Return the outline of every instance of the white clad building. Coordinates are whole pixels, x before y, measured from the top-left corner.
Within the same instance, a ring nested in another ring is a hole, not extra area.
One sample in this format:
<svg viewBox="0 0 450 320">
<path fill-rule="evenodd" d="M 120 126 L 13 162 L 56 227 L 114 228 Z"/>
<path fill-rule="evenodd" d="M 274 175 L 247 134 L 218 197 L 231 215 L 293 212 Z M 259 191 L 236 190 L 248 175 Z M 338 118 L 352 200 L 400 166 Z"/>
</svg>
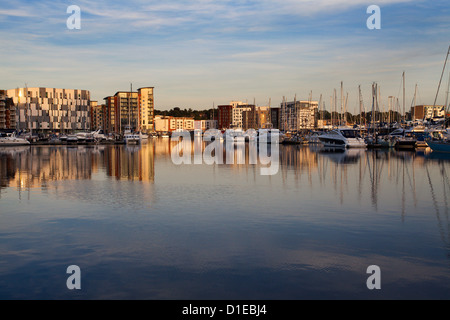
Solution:
<svg viewBox="0 0 450 320">
<path fill-rule="evenodd" d="M 58 131 L 62 130 L 66 131 L 85 130 L 90 130 L 90 92 L 87 90 L 32 87 L 30 88 L 19 88 L 7 90 L 7 96 L 12 97 L 16 108 L 16 129 L 29 131 L 30 129 L 38 131 Z"/>
</svg>

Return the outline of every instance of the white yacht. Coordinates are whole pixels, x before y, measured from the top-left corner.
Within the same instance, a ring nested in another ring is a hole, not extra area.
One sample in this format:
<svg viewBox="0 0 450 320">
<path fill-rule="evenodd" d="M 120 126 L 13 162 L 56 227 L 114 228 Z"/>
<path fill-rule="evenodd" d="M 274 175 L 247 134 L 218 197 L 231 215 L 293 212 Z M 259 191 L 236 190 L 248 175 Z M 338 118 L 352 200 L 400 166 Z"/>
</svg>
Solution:
<svg viewBox="0 0 450 320">
<path fill-rule="evenodd" d="M 145 133 L 141 132 L 137 133 L 139 134 L 140 140 L 147 140 L 149 139 L 149 135 Z"/>
<path fill-rule="evenodd" d="M 367 145 L 363 138 L 359 134 L 359 130 L 351 128 L 338 128 L 322 134 L 319 137 L 320 142 L 322 143 L 324 147 L 339 148 L 363 148 L 367 147 Z"/>
<path fill-rule="evenodd" d="M 26 139 L 17 137 L 15 133 L 13 133 L 4 137 L 0 137 L 0 146 L 11 146 L 26 145 L 30 145 L 30 142 L 27 140 Z"/>
<path fill-rule="evenodd" d="M 124 140 L 126 144 L 139 144 L 141 139 L 139 134 L 135 134 L 130 132 L 128 132 L 124 134 Z"/>
</svg>

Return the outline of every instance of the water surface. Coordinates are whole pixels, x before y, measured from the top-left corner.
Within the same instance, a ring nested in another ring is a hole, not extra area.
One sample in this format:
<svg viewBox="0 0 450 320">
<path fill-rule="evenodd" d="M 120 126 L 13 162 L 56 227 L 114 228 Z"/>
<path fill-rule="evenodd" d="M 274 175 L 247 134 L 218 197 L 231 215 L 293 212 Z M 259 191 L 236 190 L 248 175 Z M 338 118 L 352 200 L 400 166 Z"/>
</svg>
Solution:
<svg viewBox="0 0 450 320">
<path fill-rule="evenodd" d="M 174 165 L 171 158 L 172 146 L 168 140 L 156 139 L 142 146 L 43 146 L 2 148 L 0 154 L 0 299 L 358 299 L 450 299 L 449 177 L 450 157 L 423 150 L 413 152 L 392 150 L 331 152 L 315 146 L 280 146 L 280 166 L 277 175 L 262 176 L 259 164 L 218 164 Z M 377 264 L 381 270 L 381 290 L 368 290 L 366 268 Z M 78 265 L 81 269 L 81 290 L 67 290 L 68 265 Z M 248 152 L 235 154 L 248 160 Z"/>
</svg>

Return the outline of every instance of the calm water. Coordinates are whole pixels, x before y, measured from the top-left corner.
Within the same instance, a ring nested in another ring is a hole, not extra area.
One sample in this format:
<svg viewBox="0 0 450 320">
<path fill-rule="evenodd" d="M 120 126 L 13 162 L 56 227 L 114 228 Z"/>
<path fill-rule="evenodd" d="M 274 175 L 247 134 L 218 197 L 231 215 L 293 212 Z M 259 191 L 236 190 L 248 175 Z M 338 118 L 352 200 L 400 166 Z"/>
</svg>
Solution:
<svg viewBox="0 0 450 320">
<path fill-rule="evenodd" d="M 280 166 L 277 175 L 261 176 L 258 164 L 225 165 L 173 165 L 169 140 L 158 139 L 141 146 L 16 147 L 0 149 L 0 299 L 337 299 L 450 299 L 450 230 L 449 221 L 450 159 L 427 151 L 408 152 L 351 150 L 343 153 L 327 152 L 316 147 L 300 146 L 280 146 Z M 68 290 L 66 268 L 77 264 L 81 269 L 81 290 Z M 381 270 L 381 290 L 368 290 L 366 268 L 377 264 Z"/>
</svg>

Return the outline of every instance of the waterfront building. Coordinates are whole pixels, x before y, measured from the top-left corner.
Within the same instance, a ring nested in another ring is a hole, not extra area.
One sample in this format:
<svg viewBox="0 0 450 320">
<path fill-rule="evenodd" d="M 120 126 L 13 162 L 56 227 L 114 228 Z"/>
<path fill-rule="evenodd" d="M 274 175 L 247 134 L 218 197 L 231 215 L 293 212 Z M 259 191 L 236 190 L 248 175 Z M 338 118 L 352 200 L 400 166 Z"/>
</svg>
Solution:
<svg viewBox="0 0 450 320">
<path fill-rule="evenodd" d="M 186 130 L 191 131 L 195 129 L 195 122 L 193 118 L 180 117 L 164 116 L 156 116 L 154 119 L 154 127 L 156 132 L 172 132 L 178 130 Z"/>
<path fill-rule="evenodd" d="M 195 120 L 194 123 L 194 129 L 197 130 L 201 130 L 203 131 L 211 129 L 217 129 L 217 120 Z"/>
<path fill-rule="evenodd" d="M 224 129 L 237 128 L 245 130 L 252 129 L 276 127 L 272 125 L 270 120 L 271 116 L 270 112 L 270 108 L 266 106 L 258 107 L 254 104 L 243 103 L 242 101 L 231 101 L 229 105 L 218 105 L 218 129 Z"/>
<path fill-rule="evenodd" d="M 255 126 L 254 121 L 255 123 L 254 110 L 255 106 L 254 105 L 242 104 L 242 103 L 233 107 L 232 112 L 232 122 L 231 124 L 232 128 L 239 128 L 243 129 L 244 127 L 244 120 L 246 121 L 245 126 L 249 128 Z M 246 112 L 245 116 L 245 120 L 243 116 L 243 114 L 244 116 L 244 112 Z"/>
<path fill-rule="evenodd" d="M 307 129 L 313 129 L 317 127 L 318 101 L 303 101 L 301 100 L 299 101 L 288 102 L 284 101 L 282 102 L 280 107 L 281 115 L 281 130 L 288 131 L 295 131 Z"/>
<path fill-rule="evenodd" d="M 106 106 L 104 105 L 98 105 L 98 101 L 91 101 L 90 103 L 91 109 L 90 107 L 91 125 L 91 130 L 97 130 L 101 129 L 105 130 L 106 127 L 107 129 L 106 118 Z"/>
<path fill-rule="evenodd" d="M 276 129 L 280 129 L 281 128 L 280 121 L 281 123 L 281 118 L 280 116 L 281 112 L 281 108 L 279 107 L 271 107 L 270 110 L 270 122 L 272 126 L 272 128 Z"/>
<path fill-rule="evenodd" d="M 154 131 L 154 87 L 144 87 L 138 89 L 138 101 L 139 117 L 139 121 L 140 131 L 147 132 Z"/>
<path fill-rule="evenodd" d="M 237 128 L 242 128 L 243 130 L 254 129 L 258 129 L 258 113 L 257 109 L 255 105 L 247 105 L 244 107 L 242 107 L 243 111 L 241 112 L 242 122 L 242 126 L 236 125 Z M 237 110 L 241 108 L 236 108 Z"/>
<path fill-rule="evenodd" d="M 8 97 L 7 94 L 6 90 L 0 90 L 0 129 L 16 129 L 16 112 L 14 103 L 12 98 Z"/>
<path fill-rule="evenodd" d="M 218 129 L 227 129 L 231 128 L 232 120 L 232 114 L 233 106 L 231 105 L 219 105 L 218 108 Z"/>
<path fill-rule="evenodd" d="M 16 129 L 25 131 L 34 130 L 41 132 L 55 131 L 58 130 L 63 131 L 86 130 L 90 130 L 90 92 L 87 90 L 50 88 L 40 87 L 33 87 L 31 88 L 19 88 L 7 90 L 7 95 L 12 98 L 16 108 Z"/>
<path fill-rule="evenodd" d="M 416 120 L 430 119 L 437 118 L 444 118 L 445 114 L 445 107 L 442 105 L 435 105 L 437 106 L 429 105 L 417 105 L 411 107 L 411 116 L 413 121 Z"/>
<path fill-rule="evenodd" d="M 129 91 L 117 91 L 114 96 L 109 96 L 104 98 L 106 107 L 107 121 L 109 124 L 107 128 L 107 132 L 113 132 L 122 133 L 126 130 L 149 132 L 154 130 L 154 87 L 145 87 L 137 89 L 137 92 Z"/>
<path fill-rule="evenodd" d="M 264 128 L 262 129 L 268 128 L 272 128 L 272 125 L 270 121 L 270 108 L 267 106 L 259 106 L 261 107 L 256 107 L 256 128 Z"/>
</svg>

